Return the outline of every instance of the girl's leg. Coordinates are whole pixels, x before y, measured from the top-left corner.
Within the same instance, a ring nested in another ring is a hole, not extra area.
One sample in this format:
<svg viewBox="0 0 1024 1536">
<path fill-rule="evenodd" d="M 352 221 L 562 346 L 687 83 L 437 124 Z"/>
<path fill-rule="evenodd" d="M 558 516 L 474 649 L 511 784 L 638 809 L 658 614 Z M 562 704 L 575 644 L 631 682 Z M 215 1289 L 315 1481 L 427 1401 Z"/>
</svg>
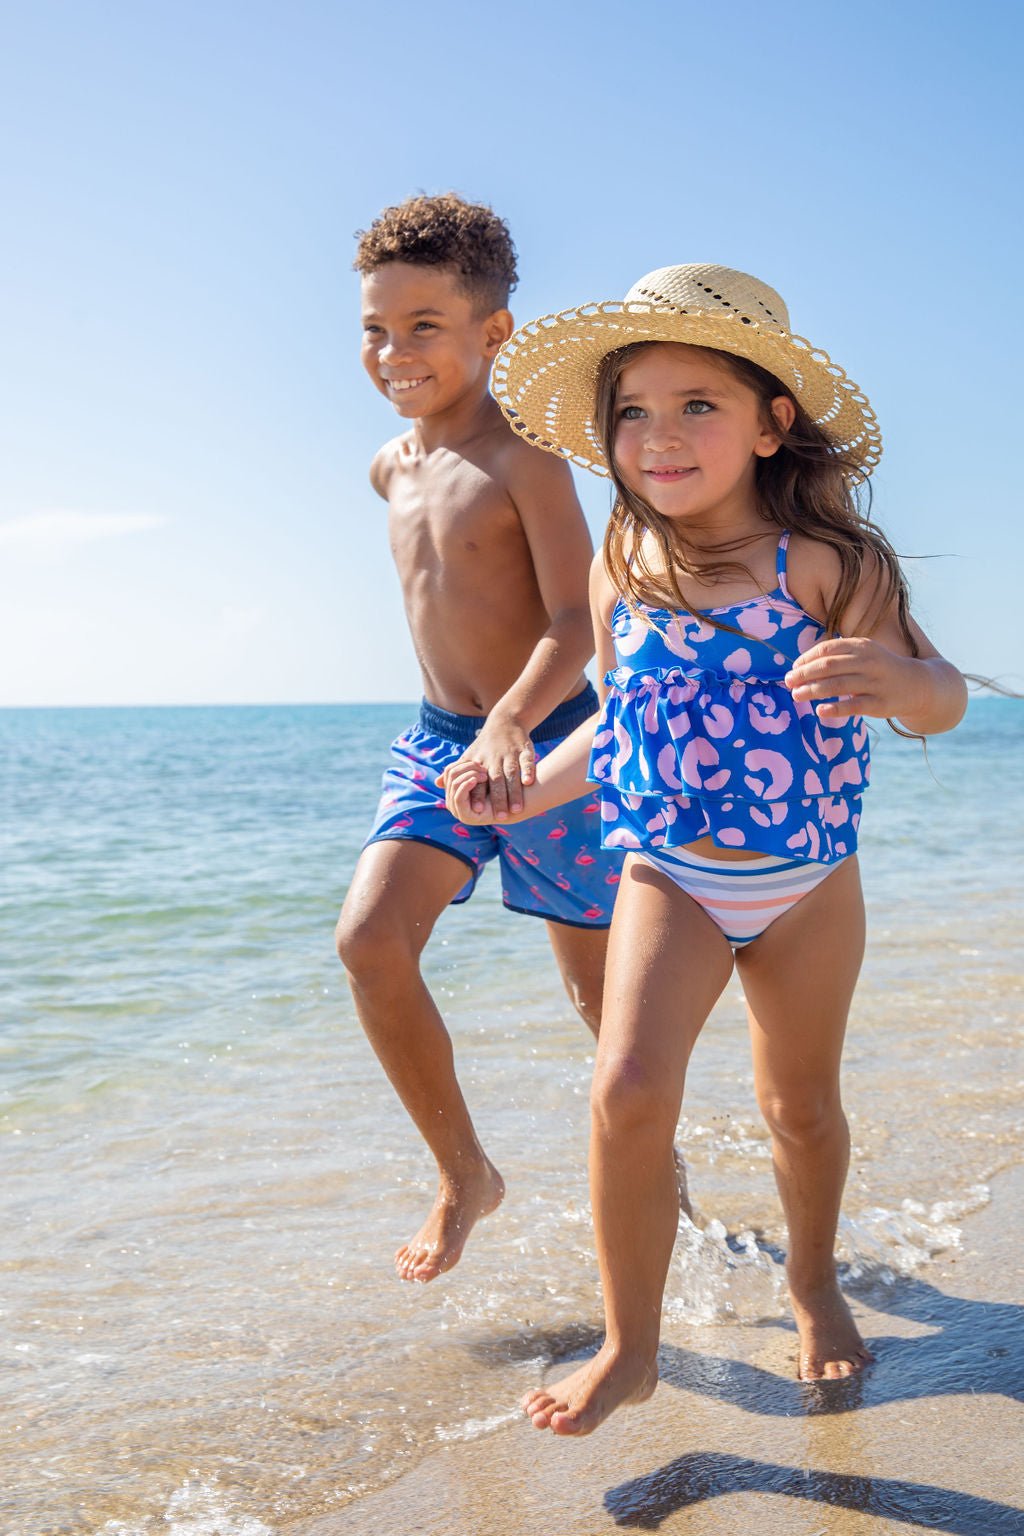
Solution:
<svg viewBox="0 0 1024 1536">
<path fill-rule="evenodd" d="M 522 1405 L 536 1427 L 562 1434 L 588 1434 L 620 1405 L 649 1397 L 656 1384 L 662 1295 L 678 1223 L 679 1195 L 673 1149 L 687 1065 L 693 1044 L 732 971 L 732 951 L 718 928 L 684 892 L 644 862 L 630 857 L 625 863 L 611 928 L 601 1028 L 592 1093 L 590 1171 L 596 1242 L 606 1313 L 606 1339 L 596 1358 L 552 1387 L 529 1393 Z"/>
<path fill-rule="evenodd" d="M 849 1153 L 849 1135 L 840 1095 L 840 1062 L 848 1011 L 863 955 L 864 917 L 857 860 L 850 858 L 736 957 L 747 1000 L 758 1101 L 772 1134 L 775 1173 L 789 1231 L 787 1277 L 800 1339 L 799 1376 L 805 1380 L 842 1377 L 858 1371 L 870 1358 L 836 1281 L 834 1242 Z"/>
</svg>

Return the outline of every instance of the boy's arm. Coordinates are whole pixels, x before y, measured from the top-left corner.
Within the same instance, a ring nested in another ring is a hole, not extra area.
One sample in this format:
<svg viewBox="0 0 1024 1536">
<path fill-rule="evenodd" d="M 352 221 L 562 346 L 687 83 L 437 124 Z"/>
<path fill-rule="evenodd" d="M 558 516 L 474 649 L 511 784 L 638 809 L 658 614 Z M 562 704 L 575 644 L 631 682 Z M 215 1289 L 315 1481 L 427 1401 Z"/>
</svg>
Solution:
<svg viewBox="0 0 1024 1536">
<path fill-rule="evenodd" d="M 594 652 L 587 598 L 587 574 L 592 551 L 590 537 L 567 464 L 510 436 L 502 467 L 505 486 L 515 504 L 529 548 L 540 594 L 550 621 L 517 679 L 490 711 L 486 723 L 465 756 L 487 767 L 491 801 L 495 815 L 522 811 L 522 786 L 534 781 L 535 756 L 529 734 L 564 698 Z"/>
<path fill-rule="evenodd" d="M 438 782 L 445 790 L 448 809 L 462 822 L 518 821 L 537 815 L 589 793 L 591 786 L 586 776 L 597 718 L 595 714 L 575 730 L 536 766 L 530 782 L 522 791 L 519 811 L 496 809 L 483 764 L 468 754 L 444 771 Z M 604 697 L 603 675 L 615 665 L 610 630 L 610 615 L 616 596 L 604 569 L 601 551 L 593 557 L 589 586 L 592 637 L 600 671 L 599 690 Z"/>
<path fill-rule="evenodd" d="M 899 625 L 896 604 L 892 600 L 879 616 L 879 571 L 869 569 L 842 618 L 843 637 L 823 641 L 802 654 L 784 680 L 797 700 L 836 700 L 816 705 L 818 714 L 824 721 L 837 722 L 856 714 L 897 720 L 914 735 L 936 734 L 956 727 L 967 706 L 967 685 L 959 671 L 943 658 L 912 617 L 909 624 L 919 653 L 913 656 Z"/>
</svg>

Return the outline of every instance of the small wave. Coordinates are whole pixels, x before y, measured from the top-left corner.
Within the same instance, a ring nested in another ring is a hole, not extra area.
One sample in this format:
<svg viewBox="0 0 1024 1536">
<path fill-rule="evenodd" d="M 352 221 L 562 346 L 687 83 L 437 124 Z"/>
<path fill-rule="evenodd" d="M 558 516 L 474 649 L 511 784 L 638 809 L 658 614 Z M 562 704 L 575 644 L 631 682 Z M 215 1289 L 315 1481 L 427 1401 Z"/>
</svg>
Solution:
<svg viewBox="0 0 1024 1536">
<path fill-rule="evenodd" d="M 784 1316 L 787 1311 L 785 1274 L 780 1252 L 760 1241 L 751 1230 L 730 1234 L 720 1220 L 712 1219 L 701 1230 L 683 1216 L 665 1294 L 666 1316 L 679 1322 L 702 1324 L 720 1321 L 755 1322 Z M 989 1202 L 989 1187 L 979 1183 L 960 1197 L 926 1204 L 906 1198 L 897 1211 L 873 1206 L 853 1218 L 841 1217 L 837 1250 L 844 1282 L 868 1280 L 888 1285 L 917 1271 L 941 1253 L 960 1247 L 962 1234 L 958 1222 Z"/>
<path fill-rule="evenodd" d="M 188 1479 L 171 1495 L 165 1513 L 160 1517 L 139 1522 L 109 1521 L 97 1532 L 97 1536 L 158 1536 L 211 1536 L 276 1536 L 271 1527 L 255 1517 L 233 1513 L 230 1507 L 231 1502 L 213 1483 Z"/>
<path fill-rule="evenodd" d="M 913 1199 L 905 1199 L 898 1210 L 892 1211 L 882 1207 L 871 1207 L 855 1218 L 841 1217 L 839 1252 L 845 1280 L 856 1280 L 866 1277 L 888 1284 L 913 1273 L 940 1253 L 960 1247 L 962 1233 L 956 1222 L 988 1203 L 991 1193 L 985 1184 L 972 1187 L 960 1198 L 934 1202 L 929 1207 Z"/>
<path fill-rule="evenodd" d="M 463 1442 L 481 1438 L 522 1417 L 518 1410 L 504 1412 L 481 1420 L 467 1420 L 461 1423 L 449 1426 L 438 1425 L 435 1432 L 437 1439 L 446 1442 Z"/>
</svg>

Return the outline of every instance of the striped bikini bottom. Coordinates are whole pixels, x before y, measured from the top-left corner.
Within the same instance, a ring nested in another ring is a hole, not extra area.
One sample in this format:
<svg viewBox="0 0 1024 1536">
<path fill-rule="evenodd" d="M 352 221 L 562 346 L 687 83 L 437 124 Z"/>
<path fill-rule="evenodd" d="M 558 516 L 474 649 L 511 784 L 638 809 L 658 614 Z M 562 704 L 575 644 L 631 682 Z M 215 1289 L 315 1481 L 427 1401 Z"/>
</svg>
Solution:
<svg viewBox="0 0 1024 1536">
<path fill-rule="evenodd" d="M 844 861 L 824 863 L 770 856 L 735 862 L 709 859 L 685 849 L 645 849 L 636 855 L 670 878 L 706 912 L 734 948 L 739 949 L 764 933 L 772 922 L 815 888 Z"/>
</svg>

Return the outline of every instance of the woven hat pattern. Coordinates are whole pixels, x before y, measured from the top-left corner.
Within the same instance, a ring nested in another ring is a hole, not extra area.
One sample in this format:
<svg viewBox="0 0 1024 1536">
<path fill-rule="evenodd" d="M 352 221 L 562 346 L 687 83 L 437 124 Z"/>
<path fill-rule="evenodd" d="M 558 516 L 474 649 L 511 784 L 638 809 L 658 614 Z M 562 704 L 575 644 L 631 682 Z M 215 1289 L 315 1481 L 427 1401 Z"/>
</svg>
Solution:
<svg viewBox="0 0 1024 1536">
<path fill-rule="evenodd" d="M 513 428 L 538 446 L 603 476 L 609 474 L 594 420 L 596 385 L 601 360 L 610 352 L 640 341 L 678 342 L 719 350 L 753 361 L 780 379 L 833 443 L 867 475 L 879 461 L 882 444 L 876 417 L 864 393 L 828 355 L 791 330 L 786 304 L 772 288 L 749 275 L 717 265 L 699 264 L 657 269 L 634 284 L 623 300 L 594 303 L 542 317 L 518 329 L 498 353 L 491 381 L 495 396 Z"/>
</svg>

